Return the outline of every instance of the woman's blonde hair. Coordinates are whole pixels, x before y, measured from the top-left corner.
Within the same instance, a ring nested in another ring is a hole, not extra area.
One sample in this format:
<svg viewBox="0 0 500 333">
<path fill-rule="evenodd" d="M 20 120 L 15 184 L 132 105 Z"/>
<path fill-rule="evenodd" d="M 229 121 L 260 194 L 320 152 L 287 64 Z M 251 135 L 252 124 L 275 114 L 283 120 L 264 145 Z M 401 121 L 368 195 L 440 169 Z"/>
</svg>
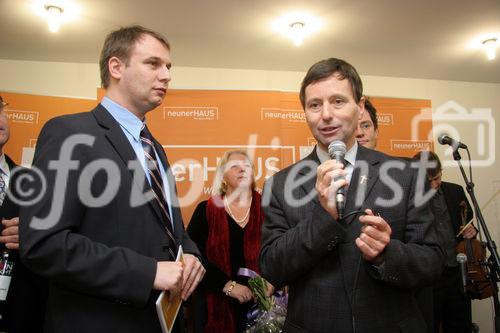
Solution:
<svg viewBox="0 0 500 333">
<path fill-rule="evenodd" d="M 256 185 L 254 173 L 254 167 L 252 162 L 247 152 L 243 150 L 229 150 L 224 153 L 217 166 L 216 171 L 215 177 L 213 183 L 212 194 L 225 195 L 227 191 L 227 184 L 223 180 L 225 169 L 230 157 L 233 155 L 241 155 L 245 156 L 251 166 L 252 170 L 252 190 L 256 190 Z"/>
</svg>

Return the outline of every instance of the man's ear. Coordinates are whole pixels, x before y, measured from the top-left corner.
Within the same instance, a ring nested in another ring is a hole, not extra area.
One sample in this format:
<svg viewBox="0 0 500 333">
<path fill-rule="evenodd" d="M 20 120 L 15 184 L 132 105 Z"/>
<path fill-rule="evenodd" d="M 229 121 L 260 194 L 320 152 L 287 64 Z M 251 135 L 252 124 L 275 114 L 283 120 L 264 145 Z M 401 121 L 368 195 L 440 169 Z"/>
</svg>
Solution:
<svg viewBox="0 0 500 333">
<path fill-rule="evenodd" d="M 362 117 L 365 111 L 365 98 L 363 95 L 360 100 L 357 104 L 359 108 L 359 115 L 358 119 L 359 121 Z"/>
<path fill-rule="evenodd" d="M 123 70 L 125 68 L 125 64 L 117 57 L 111 57 L 108 61 L 108 69 L 111 77 L 118 80 L 121 79 Z"/>
</svg>

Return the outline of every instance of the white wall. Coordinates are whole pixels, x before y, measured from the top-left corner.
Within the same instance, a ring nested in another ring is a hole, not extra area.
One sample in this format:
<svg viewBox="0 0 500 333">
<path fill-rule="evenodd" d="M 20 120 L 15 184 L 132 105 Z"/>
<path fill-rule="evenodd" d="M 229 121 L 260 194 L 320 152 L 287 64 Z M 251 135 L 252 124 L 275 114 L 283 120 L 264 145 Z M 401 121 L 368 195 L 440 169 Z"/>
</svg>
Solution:
<svg viewBox="0 0 500 333">
<path fill-rule="evenodd" d="M 2 78 L 0 82 L 0 91 L 56 96 L 96 99 L 96 88 L 100 86 L 98 64 L 40 62 L 0 60 L 0 71 Z M 500 84 L 494 84 L 429 80 L 372 76 L 363 76 L 366 95 L 402 98 L 431 99 L 434 113 L 438 107 L 451 100 L 468 109 L 475 108 L 488 108 L 492 110 L 492 121 L 500 125 Z M 182 67 L 174 67 L 171 88 L 184 89 L 268 90 L 298 91 L 304 72 L 267 71 Z M 474 180 L 477 198 L 493 238 L 498 244 L 500 237 L 500 232 L 498 216 L 500 216 L 500 177 L 498 173 L 500 164 L 496 158 L 492 166 L 474 167 Z M 489 300 L 473 301 L 473 318 L 480 326 L 481 332 L 493 332 L 491 304 Z M 474 150 L 478 143 L 477 139 L 471 135 L 476 124 L 473 120 L 454 124 L 471 149 L 473 158 L 477 157 Z M 464 184 L 457 167 L 452 167 L 444 170 L 444 180 Z M 498 138 L 494 138 L 496 146 L 492 154 L 500 157 L 500 146 Z M 446 158 L 443 147 L 437 146 L 437 152 L 442 158 Z"/>
</svg>

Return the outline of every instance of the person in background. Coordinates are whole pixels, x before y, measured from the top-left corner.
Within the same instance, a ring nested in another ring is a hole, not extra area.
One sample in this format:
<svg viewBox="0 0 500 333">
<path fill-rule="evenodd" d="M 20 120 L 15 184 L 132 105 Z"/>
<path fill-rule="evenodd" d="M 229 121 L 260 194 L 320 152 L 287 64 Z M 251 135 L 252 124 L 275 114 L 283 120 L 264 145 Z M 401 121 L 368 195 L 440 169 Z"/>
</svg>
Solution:
<svg viewBox="0 0 500 333">
<path fill-rule="evenodd" d="M 366 95 L 364 107 L 365 111 L 359 121 L 357 130 L 356 134 L 356 138 L 359 144 L 367 148 L 371 149 L 375 149 L 377 145 L 378 135 L 378 128 L 377 111 L 370 100 Z"/>
<path fill-rule="evenodd" d="M 356 131 L 364 110 L 364 101 L 361 79 L 353 66 L 341 59 L 331 58 L 315 63 L 307 73 L 301 85 L 300 98 L 309 128 L 318 143 L 312 153 L 304 159 L 278 172 L 266 181 L 263 196 L 265 218 L 262 229 L 262 242 L 260 260 L 262 275 L 277 288 L 289 284 L 288 310 L 283 332 L 345 333 L 371 333 L 424 332 L 426 326 L 414 299 L 414 289 L 434 282 L 441 274 L 442 254 L 432 224 L 432 216 L 429 203 L 416 199 L 417 173 L 408 163 L 357 144 Z M 339 139 L 346 145 L 345 166 L 330 158 L 328 151 L 329 144 Z M 344 219 L 340 218 L 334 201 L 338 188 L 348 186 Z"/>
<path fill-rule="evenodd" d="M 176 194 L 175 183 L 166 155 L 160 143 L 155 140 L 146 125 L 146 114 L 161 105 L 166 95 L 171 76 L 170 44 L 162 35 L 141 26 L 129 26 L 113 31 L 106 37 L 100 59 L 101 80 L 107 94 L 95 109 L 89 112 L 56 117 L 45 124 L 38 139 L 32 166 L 43 176 L 47 191 L 39 200 L 20 208 L 20 252 L 22 261 L 33 271 L 47 278 L 50 284 L 45 323 L 45 332 L 131 332 L 158 333 L 162 331 L 154 303 L 162 290 L 179 293 L 183 300 L 187 299 L 202 279 L 205 271 L 201 263 L 199 251 L 185 231 Z M 40 193 L 44 189 L 42 181 L 37 180 L 29 184 L 34 193 Z M 175 260 L 180 245 L 184 251 L 183 263 Z M 181 318 L 177 318 L 173 331 L 182 332 Z"/>
<path fill-rule="evenodd" d="M 202 284 L 206 295 L 206 321 L 203 331 L 213 333 L 223 332 L 227 333 L 242 332 L 245 328 L 246 314 L 254 302 L 252 292 L 247 284 L 249 275 L 239 269 L 247 269 L 259 274 L 258 257 L 260 247 L 261 229 L 263 218 L 263 212 L 261 208 L 261 196 L 255 189 L 255 182 L 252 164 L 246 152 L 241 150 L 233 150 L 225 152 L 217 167 L 213 189 L 214 194 L 208 200 L 199 203 L 193 214 L 187 230 L 190 236 L 198 246 L 207 264 L 207 271 L 206 276 Z M 268 293 L 273 293 L 271 288 Z"/>
<path fill-rule="evenodd" d="M 4 108 L 8 105 L 0 95 L 0 216 L 1 224 L 0 251 L 8 251 L 10 260 L 14 263 L 14 267 L 11 281 L 6 300 L 0 303 L 0 331 L 22 333 L 39 332 L 43 331 L 43 322 L 47 290 L 46 281 L 29 271 L 19 259 L 18 249 L 19 245 L 19 205 L 14 201 L 22 199 L 18 189 L 17 181 L 26 169 L 17 166 L 11 158 L 4 153 L 4 148 L 10 137 L 9 122 Z M 27 313 L 31 314 L 28 321 L 26 317 Z"/>
<path fill-rule="evenodd" d="M 477 231 L 473 224 L 469 224 L 464 230 L 463 223 L 467 223 L 473 219 L 473 212 L 462 187 L 457 184 L 442 181 L 442 167 L 440 159 L 433 151 L 421 151 L 414 156 L 414 160 L 423 160 L 434 164 L 427 167 L 427 177 L 431 186 L 436 192 L 431 201 L 431 205 L 435 216 L 435 228 L 445 253 L 445 268 L 438 282 L 434 285 L 433 292 L 434 314 L 434 333 L 468 333 L 472 332 L 471 299 L 463 293 L 463 285 L 460 269 L 456 259 L 457 254 L 456 247 L 458 243 L 464 239 L 472 239 L 476 237 Z"/>
</svg>

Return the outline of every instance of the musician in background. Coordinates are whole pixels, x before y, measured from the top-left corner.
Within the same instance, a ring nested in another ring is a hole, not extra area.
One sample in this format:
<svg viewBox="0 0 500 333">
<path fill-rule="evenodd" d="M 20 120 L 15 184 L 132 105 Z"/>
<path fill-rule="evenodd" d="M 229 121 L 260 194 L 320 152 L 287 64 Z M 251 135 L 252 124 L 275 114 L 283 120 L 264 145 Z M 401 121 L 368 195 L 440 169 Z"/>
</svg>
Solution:
<svg viewBox="0 0 500 333">
<path fill-rule="evenodd" d="M 445 268 L 441 278 L 434 287 L 434 332 L 451 333 L 472 333 L 471 299 L 464 294 L 460 268 L 456 259 L 457 252 L 456 247 L 458 243 L 464 239 L 470 239 L 475 238 L 477 231 L 472 223 L 463 228 L 463 224 L 472 221 L 473 213 L 462 186 L 456 184 L 442 181 L 442 169 L 440 159 L 435 153 L 428 151 L 421 151 L 413 158 L 436 163 L 427 168 L 427 176 L 432 188 L 437 191 L 431 203 L 436 223 L 436 230 L 445 254 Z"/>
</svg>

